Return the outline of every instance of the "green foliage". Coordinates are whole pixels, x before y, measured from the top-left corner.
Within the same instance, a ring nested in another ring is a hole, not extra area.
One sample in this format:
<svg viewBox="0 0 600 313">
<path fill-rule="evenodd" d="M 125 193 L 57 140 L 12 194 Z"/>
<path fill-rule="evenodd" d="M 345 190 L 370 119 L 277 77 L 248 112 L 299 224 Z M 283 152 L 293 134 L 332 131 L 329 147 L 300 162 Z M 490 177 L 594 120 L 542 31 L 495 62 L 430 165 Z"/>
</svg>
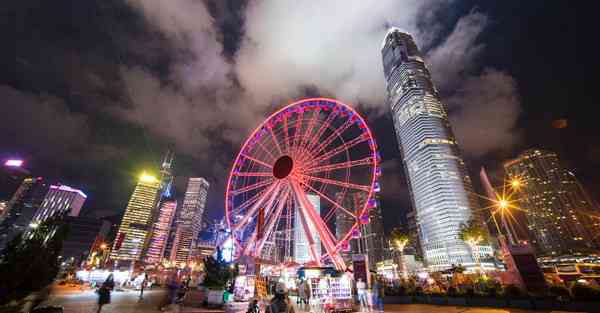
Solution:
<svg viewBox="0 0 600 313">
<path fill-rule="evenodd" d="M 571 290 L 571 294 L 572 294 L 574 299 L 576 300 L 585 301 L 598 301 L 600 298 L 600 290 L 597 288 L 581 284 L 576 284 L 572 286 Z"/>
<path fill-rule="evenodd" d="M 223 290 L 226 286 L 229 281 L 234 279 L 237 275 L 239 271 L 237 264 L 233 268 L 225 262 L 219 257 L 219 253 L 216 259 L 213 257 L 209 257 L 205 259 L 205 264 L 206 276 L 204 282 L 205 286 L 210 289 Z"/>
<path fill-rule="evenodd" d="M 406 243 L 410 242 L 410 236 L 407 234 L 403 232 L 398 228 L 394 228 L 390 234 L 390 239 L 393 245 L 396 242 L 406 242 Z"/>
<path fill-rule="evenodd" d="M 472 219 L 466 224 L 463 224 L 460 231 L 459 236 L 460 239 L 466 242 L 475 241 L 479 244 L 481 243 L 488 242 L 489 238 L 489 235 L 487 231 L 484 227 L 482 223 L 476 220 Z"/>
<path fill-rule="evenodd" d="M 47 220 L 42 223 L 26 237 L 22 234 L 13 239 L 0 254 L 0 299 L 0 304 L 4 304 L 14 300 L 20 300 L 32 292 L 38 291 L 51 283 L 58 273 L 59 267 L 59 256 L 62 249 L 62 243 L 67 234 L 68 229 L 60 217 L 55 217 Z"/>
</svg>

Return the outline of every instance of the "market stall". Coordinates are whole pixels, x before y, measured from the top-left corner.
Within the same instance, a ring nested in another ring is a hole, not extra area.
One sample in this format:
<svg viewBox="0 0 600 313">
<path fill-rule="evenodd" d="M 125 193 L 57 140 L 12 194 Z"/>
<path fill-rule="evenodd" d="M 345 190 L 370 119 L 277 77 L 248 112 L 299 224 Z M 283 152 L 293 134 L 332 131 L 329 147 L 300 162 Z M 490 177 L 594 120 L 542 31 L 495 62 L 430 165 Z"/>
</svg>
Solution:
<svg viewBox="0 0 600 313">
<path fill-rule="evenodd" d="M 354 304 L 352 293 L 352 279 L 350 274 L 338 272 L 330 268 L 304 268 L 299 271 L 301 277 L 307 279 L 310 283 L 311 294 L 310 301 L 311 311 L 338 312 L 348 312 L 353 310 Z"/>
</svg>

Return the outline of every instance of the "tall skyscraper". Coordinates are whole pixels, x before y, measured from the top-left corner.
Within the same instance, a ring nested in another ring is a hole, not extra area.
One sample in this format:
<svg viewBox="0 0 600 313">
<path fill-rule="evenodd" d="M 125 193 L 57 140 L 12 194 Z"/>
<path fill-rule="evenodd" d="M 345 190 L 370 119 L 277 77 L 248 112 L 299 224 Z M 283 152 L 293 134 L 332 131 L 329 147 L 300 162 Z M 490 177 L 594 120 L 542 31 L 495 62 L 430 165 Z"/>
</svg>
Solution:
<svg viewBox="0 0 600 313">
<path fill-rule="evenodd" d="M 0 218 L 0 249 L 4 248 L 6 244 L 18 234 L 27 230 L 35 214 L 41 205 L 49 188 L 49 184 L 40 177 L 35 178 L 25 178 L 6 206 L 5 212 Z"/>
<path fill-rule="evenodd" d="M 294 259 L 296 263 L 302 264 L 312 260 L 308 239 L 302 223 L 299 210 L 301 208 L 295 208 L 294 227 Z M 305 220 L 315 244 L 315 252 L 318 258 L 321 256 L 321 241 L 315 226 L 310 219 Z M 318 195 L 312 194 L 307 194 L 308 201 L 311 203 L 317 213 L 320 214 L 320 199 Z"/>
<path fill-rule="evenodd" d="M 424 258 L 428 266 L 434 270 L 449 268 L 453 264 L 468 264 L 473 262 L 469 248 L 459 237 L 461 225 L 467 223 L 474 213 L 477 207 L 470 180 L 456 140 L 452 131 L 445 108 L 435 87 L 421 54 L 411 36 L 393 27 L 387 33 L 381 51 L 385 78 L 387 82 L 388 101 L 391 108 L 392 115 L 416 216 Z"/>
<path fill-rule="evenodd" d="M 181 264 L 189 261 L 192 256 L 192 252 L 198 237 L 202 224 L 202 219 L 204 212 L 208 193 L 209 183 L 203 178 L 190 178 L 188 184 L 179 216 L 178 218 L 176 232 L 171 253 L 171 261 Z"/>
<path fill-rule="evenodd" d="M 145 263 L 150 264 L 154 264 L 160 262 L 163 258 L 169 233 L 171 230 L 173 219 L 177 206 L 177 201 L 173 200 L 163 200 L 160 205 L 158 213 L 158 217 L 153 224 L 145 256 Z"/>
<path fill-rule="evenodd" d="M 517 196 L 519 206 L 523 209 L 526 220 L 526 225 L 532 241 L 539 255 L 555 255 L 564 253 L 583 252 L 600 249 L 600 222 L 589 217 L 589 213 L 598 212 L 572 172 L 567 169 L 560 161 L 556 153 L 539 149 L 531 149 L 523 152 L 515 159 L 505 163 L 504 168 L 511 180 L 518 181 Z"/>
<path fill-rule="evenodd" d="M 83 205 L 87 197 L 82 191 L 65 185 L 51 185 L 40 207 L 37 211 L 32 220 L 32 223 L 40 223 L 51 217 L 58 215 L 78 216 Z"/>
<path fill-rule="evenodd" d="M 369 266 L 374 269 L 377 263 L 384 260 L 386 246 L 383 226 L 382 213 L 381 208 L 378 201 L 375 201 L 374 206 L 369 209 L 368 216 L 368 223 L 360 223 L 359 230 L 360 236 L 350 241 L 348 250 L 340 252 L 345 262 L 349 265 L 352 259 L 352 254 L 366 254 L 369 260 Z M 342 211 L 335 211 L 336 235 L 337 239 L 340 240 L 348 233 L 357 220 Z M 348 208 L 360 208 L 364 207 L 366 200 L 366 193 L 358 193 L 345 194 L 343 202 L 338 198 L 344 194 L 336 194 L 338 203 L 342 203 L 342 206 Z"/>
<path fill-rule="evenodd" d="M 140 261 L 146 240 L 151 229 L 153 220 L 153 211 L 155 207 L 160 189 L 161 182 L 155 177 L 144 173 L 140 177 L 127 206 L 116 236 L 111 254 L 111 258 L 123 265 L 134 262 Z"/>
</svg>

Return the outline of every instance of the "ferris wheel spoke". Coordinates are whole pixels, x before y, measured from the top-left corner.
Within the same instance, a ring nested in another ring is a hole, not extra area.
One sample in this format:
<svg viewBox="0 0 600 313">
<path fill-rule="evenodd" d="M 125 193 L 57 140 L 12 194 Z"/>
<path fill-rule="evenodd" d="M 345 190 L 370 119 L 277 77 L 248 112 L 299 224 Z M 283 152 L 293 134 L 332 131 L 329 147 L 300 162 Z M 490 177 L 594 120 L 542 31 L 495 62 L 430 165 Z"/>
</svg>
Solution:
<svg viewBox="0 0 600 313">
<path fill-rule="evenodd" d="M 333 129 L 333 133 L 331 134 L 315 148 L 310 151 L 314 154 L 317 154 L 327 147 L 332 143 L 338 138 L 341 138 L 341 134 L 347 129 L 354 123 L 353 121 L 349 119 L 350 120 L 346 120 L 342 126 L 338 128 Z"/>
<path fill-rule="evenodd" d="M 307 145 L 311 142 L 311 136 L 312 131 L 315 126 L 318 119 L 320 115 L 320 109 L 318 109 L 313 111 L 313 114 L 307 126 L 306 132 L 302 135 L 301 141 L 299 146 L 300 150 L 305 150 Z"/>
<path fill-rule="evenodd" d="M 369 165 L 373 164 L 374 157 L 370 156 L 362 159 L 343 162 L 321 166 L 317 166 L 311 167 L 303 171 L 303 173 L 308 174 L 321 172 L 326 171 L 330 171 L 340 169 L 344 169 L 359 166 L 365 165 Z"/>
<path fill-rule="evenodd" d="M 295 126 L 295 129 L 292 141 L 292 147 L 296 150 L 299 144 L 299 140 L 301 140 L 301 130 L 304 112 L 300 110 L 297 114 Z"/>
<path fill-rule="evenodd" d="M 344 151 L 348 150 L 357 145 L 365 141 L 369 140 L 369 134 L 365 133 L 345 143 L 344 143 L 329 151 L 312 160 L 311 164 L 317 164 L 322 161 L 330 158 Z"/>
<path fill-rule="evenodd" d="M 307 180 L 319 182 L 325 184 L 331 185 L 358 190 L 368 192 L 370 191 L 371 187 L 367 185 L 363 185 L 346 182 L 343 182 L 331 179 L 318 177 L 315 176 L 305 175 L 300 174 L 299 176 L 302 178 Z"/>
<path fill-rule="evenodd" d="M 258 144 L 263 151 L 270 157 L 271 161 L 273 161 L 274 162 L 277 158 L 273 155 L 271 151 L 265 147 L 263 142 L 261 141 L 257 141 Z"/>
<path fill-rule="evenodd" d="M 273 183 L 273 179 L 267 179 L 269 180 L 265 180 L 237 189 L 231 191 L 234 196 L 254 190 L 258 188 L 264 187 L 269 185 Z"/>
<path fill-rule="evenodd" d="M 272 165 L 271 165 L 264 161 L 262 161 L 246 154 L 241 154 L 239 155 L 247 159 L 264 166 L 272 169 Z"/>
<path fill-rule="evenodd" d="M 279 152 L 279 154 L 283 154 L 283 151 L 275 134 L 273 131 L 272 127 L 268 127 L 269 131 L 269 132 L 271 135 L 272 140 L 275 144 Z"/>
<path fill-rule="evenodd" d="M 299 203 L 301 215 L 304 219 L 309 218 L 315 227 L 319 235 L 327 253 L 332 259 L 337 269 L 338 268 L 344 268 L 343 259 L 340 263 L 340 259 L 335 248 L 335 240 L 329 229 L 318 214 L 317 214 L 315 209 L 308 199 L 305 193 L 296 181 L 291 181 L 291 184 Z"/>
<path fill-rule="evenodd" d="M 241 221 L 232 227 L 232 232 L 239 230 L 242 227 L 246 225 L 248 221 L 252 218 L 258 209 L 261 204 L 270 196 L 268 203 L 265 207 L 270 207 L 275 198 L 279 191 L 280 186 L 280 182 L 276 182 L 271 185 L 263 195 L 254 204 L 248 211 L 244 216 Z"/>
<path fill-rule="evenodd" d="M 285 112 L 283 115 L 283 125 L 284 141 L 284 145 L 286 148 L 286 152 L 290 152 L 288 151 L 291 150 L 291 144 L 289 140 L 289 133 L 288 126 L 287 115 Z"/>
<path fill-rule="evenodd" d="M 302 182 L 300 182 L 301 184 L 309 189 L 313 192 L 315 193 L 332 204 L 337 209 L 339 209 L 346 213 L 356 219 L 356 215 L 354 214 L 349 210 L 345 208 L 324 194 L 314 188 L 309 184 Z"/>
<path fill-rule="evenodd" d="M 331 124 L 336 117 L 337 116 L 337 112 L 331 112 L 323 122 L 319 128 L 316 134 L 312 138 L 312 139 L 309 143 L 306 148 L 308 151 L 312 150 L 319 141 L 320 143 L 320 138 L 327 129 Z"/>
<path fill-rule="evenodd" d="M 234 209 L 231 211 L 236 214 L 240 212 L 251 205 L 266 193 L 267 190 L 266 189 L 259 192 L 257 193 L 249 199 L 248 199 L 243 203 Z"/>
<path fill-rule="evenodd" d="M 272 177 L 274 173 L 270 172 L 238 172 L 233 174 L 236 176 L 243 177 Z"/>
<path fill-rule="evenodd" d="M 273 228 L 276 223 L 280 218 L 281 214 L 289 196 L 289 190 L 285 189 L 287 190 L 283 193 L 283 197 L 279 201 L 274 213 L 268 223 L 264 233 L 258 243 L 255 250 L 254 255 L 256 256 L 260 256 L 260 253 L 265 243 L 271 234 L 273 230 Z"/>
</svg>

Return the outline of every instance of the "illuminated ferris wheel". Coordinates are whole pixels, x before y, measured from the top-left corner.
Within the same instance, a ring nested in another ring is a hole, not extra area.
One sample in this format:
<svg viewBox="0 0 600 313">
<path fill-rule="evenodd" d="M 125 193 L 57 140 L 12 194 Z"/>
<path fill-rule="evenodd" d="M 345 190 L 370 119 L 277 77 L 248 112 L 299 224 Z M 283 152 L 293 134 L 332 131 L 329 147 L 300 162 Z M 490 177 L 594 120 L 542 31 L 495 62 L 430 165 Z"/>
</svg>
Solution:
<svg viewBox="0 0 600 313">
<path fill-rule="evenodd" d="M 341 253 L 348 249 L 350 240 L 357 236 L 359 225 L 369 223 L 369 209 L 375 207 L 374 192 L 379 174 L 377 146 L 363 118 L 349 106 L 336 100 L 323 98 L 301 100 L 286 106 L 273 114 L 257 127 L 243 145 L 232 167 L 227 185 L 225 203 L 226 217 L 238 257 L 244 255 L 262 259 L 274 259 L 275 254 L 284 255 L 277 260 L 293 260 L 297 263 L 331 264 L 338 268 L 346 268 Z"/>
</svg>

